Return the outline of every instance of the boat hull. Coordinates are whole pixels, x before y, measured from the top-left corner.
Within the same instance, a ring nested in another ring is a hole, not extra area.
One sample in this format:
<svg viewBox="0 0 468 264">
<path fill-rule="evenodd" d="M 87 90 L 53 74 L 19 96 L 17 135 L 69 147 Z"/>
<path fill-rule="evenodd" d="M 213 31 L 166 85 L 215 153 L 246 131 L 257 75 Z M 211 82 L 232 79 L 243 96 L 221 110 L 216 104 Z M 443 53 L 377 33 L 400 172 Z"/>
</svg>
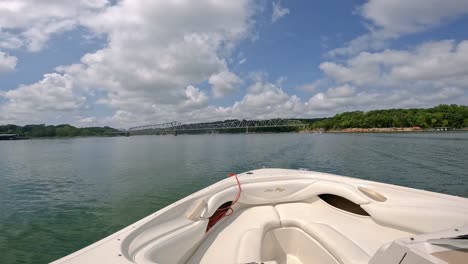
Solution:
<svg viewBox="0 0 468 264">
<path fill-rule="evenodd" d="M 51 263 L 207 263 L 247 263 L 251 262 L 278 263 L 309 263 L 308 260 L 319 259 L 323 263 L 368 263 L 381 248 L 394 241 L 422 234 L 464 226 L 468 221 L 468 200 L 464 198 L 376 182 L 324 173 L 300 170 L 262 169 L 238 174 L 240 189 L 235 177 L 229 177 L 168 206 L 129 226 L 85 248 Z M 220 209 L 228 203 L 232 211 L 220 217 Z"/>
</svg>

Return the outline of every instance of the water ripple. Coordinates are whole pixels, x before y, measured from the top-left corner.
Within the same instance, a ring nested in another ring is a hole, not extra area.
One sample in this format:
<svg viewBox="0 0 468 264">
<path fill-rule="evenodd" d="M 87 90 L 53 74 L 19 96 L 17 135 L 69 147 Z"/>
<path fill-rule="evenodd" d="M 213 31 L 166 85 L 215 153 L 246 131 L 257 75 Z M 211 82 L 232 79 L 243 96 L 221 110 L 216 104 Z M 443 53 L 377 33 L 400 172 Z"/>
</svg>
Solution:
<svg viewBox="0 0 468 264">
<path fill-rule="evenodd" d="M 206 186 L 224 178 L 231 172 L 240 172 L 262 167 L 304 168 L 356 177 L 468 197 L 468 133 L 416 133 L 412 134 L 320 134 L 216 135 L 144 136 L 125 138 L 92 138 L 24 141 L 20 142 L 0 142 L 0 231 L 0 263 L 46 263 L 79 249 Z"/>
</svg>

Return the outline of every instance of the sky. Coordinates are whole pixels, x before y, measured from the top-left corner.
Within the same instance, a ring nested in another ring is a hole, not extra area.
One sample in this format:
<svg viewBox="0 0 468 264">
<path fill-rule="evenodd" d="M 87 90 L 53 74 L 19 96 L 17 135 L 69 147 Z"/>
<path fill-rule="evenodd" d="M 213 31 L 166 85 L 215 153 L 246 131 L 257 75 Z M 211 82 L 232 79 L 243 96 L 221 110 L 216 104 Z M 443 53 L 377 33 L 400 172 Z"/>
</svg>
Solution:
<svg viewBox="0 0 468 264">
<path fill-rule="evenodd" d="M 397 108 L 431 107 L 440 104 L 468 104 L 468 0 L 337 0 L 319 1 L 297 0 L 284 1 L 214 0 L 0 0 L 0 124 L 70 124 L 81 127 L 107 125 L 120 128 L 177 121 L 185 123 L 233 119 L 303 118 L 325 117 L 346 111 Z"/>
</svg>

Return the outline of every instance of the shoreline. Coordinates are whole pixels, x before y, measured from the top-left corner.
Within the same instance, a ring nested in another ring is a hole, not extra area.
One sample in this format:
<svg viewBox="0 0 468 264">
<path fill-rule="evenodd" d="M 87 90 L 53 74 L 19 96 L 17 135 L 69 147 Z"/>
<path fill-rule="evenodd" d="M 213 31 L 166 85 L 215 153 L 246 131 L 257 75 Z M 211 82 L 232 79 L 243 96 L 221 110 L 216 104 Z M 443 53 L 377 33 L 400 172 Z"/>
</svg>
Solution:
<svg viewBox="0 0 468 264">
<path fill-rule="evenodd" d="M 248 133 L 239 132 L 229 133 L 181 133 L 177 135 L 205 135 L 209 134 L 213 135 L 222 135 L 245 134 L 288 134 L 292 133 L 307 134 L 318 134 L 322 133 L 341 134 L 355 133 L 355 134 L 378 133 L 453 133 L 468 132 L 468 128 L 448 129 L 449 130 L 439 131 L 435 130 L 434 128 L 424 129 L 417 127 L 405 127 L 399 128 L 393 127 L 395 128 L 358 128 L 336 129 L 327 130 L 323 129 L 292 131 L 274 132 L 270 131 L 258 132 L 252 131 Z M 104 138 L 125 137 L 129 137 L 126 135 L 91 135 L 89 136 L 73 136 L 61 137 L 57 136 L 53 137 L 27 137 L 31 140 L 40 139 L 62 139 L 85 138 Z M 159 136 L 164 135 L 173 135 L 171 132 L 166 134 L 150 134 L 130 135 L 130 137 L 139 136 L 151 136 L 155 135 Z M 12 140 L 1 140 L 4 141 L 14 141 Z"/>
<path fill-rule="evenodd" d="M 423 129 L 419 127 L 394 127 L 390 128 L 357 128 L 335 129 L 327 130 L 321 129 L 323 130 L 312 130 L 302 132 L 304 133 L 400 133 L 419 132 L 423 132 L 427 133 L 434 132 L 432 133 L 451 132 L 468 132 L 468 128 L 451 129 L 443 130 L 436 130 L 435 128 Z"/>
<path fill-rule="evenodd" d="M 433 129 L 423 129 L 419 127 L 393 127 L 389 128 L 355 128 L 337 129 L 325 131 L 328 133 L 388 133 L 409 132 L 438 132 Z"/>
</svg>

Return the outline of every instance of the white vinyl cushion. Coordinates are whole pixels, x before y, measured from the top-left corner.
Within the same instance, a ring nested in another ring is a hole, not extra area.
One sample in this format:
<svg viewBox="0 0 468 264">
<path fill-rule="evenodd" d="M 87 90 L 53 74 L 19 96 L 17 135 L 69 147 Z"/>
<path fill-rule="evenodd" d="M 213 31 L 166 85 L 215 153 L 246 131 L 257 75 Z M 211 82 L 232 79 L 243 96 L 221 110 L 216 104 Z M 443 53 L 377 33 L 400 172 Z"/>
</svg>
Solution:
<svg viewBox="0 0 468 264">
<path fill-rule="evenodd" d="M 295 203 L 281 204 L 276 206 L 283 227 L 294 226 L 301 228 L 310 235 L 322 243 L 337 259 L 346 260 L 354 260 L 348 263 L 367 263 L 370 257 L 378 250 L 380 246 L 395 239 L 412 235 L 412 234 L 378 225 L 371 218 L 359 216 L 337 210 L 320 200 L 310 203 Z"/>
<path fill-rule="evenodd" d="M 261 262 L 262 260 L 261 252 L 263 240 L 266 230 L 263 228 L 254 228 L 256 229 L 251 229 L 245 232 L 242 237 L 239 244 L 238 254 L 237 259 L 237 263 L 242 263 Z"/>
<path fill-rule="evenodd" d="M 371 257 L 352 241 L 348 239 L 331 227 L 329 225 L 312 223 L 307 225 L 303 227 L 303 230 L 314 238 L 334 256 L 342 263 L 349 264 L 358 264 L 367 263 Z"/>
<path fill-rule="evenodd" d="M 243 261 L 252 258 L 254 259 L 247 262 L 254 261 L 259 255 L 260 244 L 263 238 L 265 231 L 274 228 L 280 228 L 280 220 L 278 214 L 273 206 L 261 206 L 244 209 L 237 212 L 223 220 L 214 227 L 215 228 L 202 243 L 186 264 L 193 264 L 197 263 L 204 264 L 212 264 L 216 263 L 235 264 L 240 263 L 239 255 Z M 244 240 L 242 248 L 241 245 L 241 240 Z M 248 249 L 249 245 L 250 242 L 251 251 Z M 242 239 L 247 232 L 246 238 Z M 239 251 L 243 253 L 238 255 Z"/>
</svg>

